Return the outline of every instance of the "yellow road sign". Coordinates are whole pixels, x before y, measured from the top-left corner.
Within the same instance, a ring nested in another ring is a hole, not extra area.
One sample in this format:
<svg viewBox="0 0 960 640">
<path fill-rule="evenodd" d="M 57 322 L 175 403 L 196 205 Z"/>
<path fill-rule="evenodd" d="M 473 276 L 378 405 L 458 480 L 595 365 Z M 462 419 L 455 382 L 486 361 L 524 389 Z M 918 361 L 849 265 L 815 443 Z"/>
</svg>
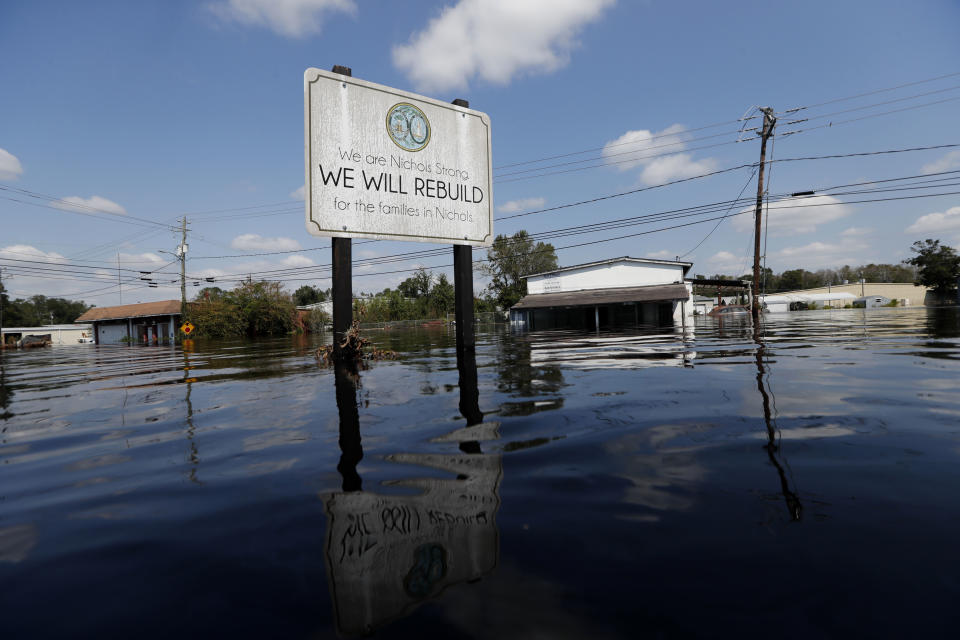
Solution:
<svg viewBox="0 0 960 640">
<path fill-rule="evenodd" d="M 181 332 L 187 335 L 189 335 L 195 330 L 195 326 L 189 322 L 185 322 L 180 328 Z"/>
</svg>

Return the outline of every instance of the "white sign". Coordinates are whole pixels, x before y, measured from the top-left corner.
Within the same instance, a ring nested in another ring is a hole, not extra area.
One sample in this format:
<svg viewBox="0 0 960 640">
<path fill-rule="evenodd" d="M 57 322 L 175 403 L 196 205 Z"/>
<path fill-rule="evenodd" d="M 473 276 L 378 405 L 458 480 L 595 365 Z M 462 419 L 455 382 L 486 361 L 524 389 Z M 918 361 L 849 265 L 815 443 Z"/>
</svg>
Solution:
<svg viewBox="0 0 960 640">
<path fill-rule="evenodd" d="M 313 236 L 357 237 L 488 246 L 493 240 L 491 146 L 490 118 L 484 113 L 331 72 L 310 68 L 304 75 L 305 120 L 306 206 L 306 227 Z"/>
</svg>

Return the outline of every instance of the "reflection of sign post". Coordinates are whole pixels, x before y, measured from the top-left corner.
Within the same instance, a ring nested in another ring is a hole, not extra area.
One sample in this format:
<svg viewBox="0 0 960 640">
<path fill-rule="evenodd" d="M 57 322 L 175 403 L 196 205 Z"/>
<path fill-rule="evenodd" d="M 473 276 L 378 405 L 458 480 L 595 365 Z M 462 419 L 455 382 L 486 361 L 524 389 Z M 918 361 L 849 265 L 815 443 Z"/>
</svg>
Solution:
<svg viewBox="0 0 960 640">
<path fill-rule="evenodd" d="M 181 325 L 180 329 L 185 335 L 189 335 L 195 330 L 195 326 L 190 322 L 186 322 Z"/>
<path fill-rule="evenodd" d="M 493 238 L 491 192 L 492 188 L 490 119 L 485 113 L 331 72 L 310 68 L 305 73 L 306 227 L 311 234 L 320 236 L 361 237 L 489 246 Z"/>
</svg>

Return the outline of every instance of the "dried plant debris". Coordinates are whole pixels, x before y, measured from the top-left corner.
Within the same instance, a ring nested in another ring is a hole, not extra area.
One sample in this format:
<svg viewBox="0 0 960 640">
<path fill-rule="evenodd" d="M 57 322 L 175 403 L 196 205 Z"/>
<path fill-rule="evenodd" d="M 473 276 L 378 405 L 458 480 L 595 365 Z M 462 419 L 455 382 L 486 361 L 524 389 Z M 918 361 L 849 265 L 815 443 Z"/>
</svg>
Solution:
<svg viewBox="0 0 960 640">
<path fill-rule="evenodd" d="M 352 361 L 356 362 L 376 360 L 393 360 L 399 357 L 396 351 L 380 349 L 372 345 L 370 341 L 361 335 L 358 322 L 354 321 L 341 342 L 339 356 L 342 361 Z M 317 349 L 315 355 L 318 360 L 325 363 L 333 363 L 335 359 L 334 345 L 323 345 Z"/>
</svg>

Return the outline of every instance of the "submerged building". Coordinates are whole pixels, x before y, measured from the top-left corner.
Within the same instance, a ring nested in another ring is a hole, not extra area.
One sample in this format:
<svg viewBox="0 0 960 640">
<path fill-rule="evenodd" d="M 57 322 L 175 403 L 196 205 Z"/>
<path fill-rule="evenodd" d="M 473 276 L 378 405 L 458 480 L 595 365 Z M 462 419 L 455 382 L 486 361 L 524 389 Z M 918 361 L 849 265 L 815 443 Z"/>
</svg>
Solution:
<svg viewBox="0 0 960 640">
<path fill-rule="evenodd" d="M 177 300 L 162 301 L 107 307 L 95 307 L 90 309 L 74 321 L 78 323 L 89 323 L 93 325 L 93 334 L 96 344 L 167 344 L 173 342 L 181 315 L 181 302 Z"/>
<path fill-rule="evenodd" d="M 28 327 L 3 327 L 0 331 L 0 342 L 7 345 L 15 344 L 20 340 L 28 336 L 45 336 L 52 345 L 63 345 L 82 344 L 92 342 L 92 326 L 88 324 L 75 324 L 69 325 L 57 324 Z"/>
<path fill-rule="evenodd" d="M 510 309 L 511 325 L 528 330 L 564 328 L 596 330 L 601 328 L 659 326 L 690 323 L 693 314 L 692 285 L 684 280 L 693 263 L 678 261 L 624 257 L 566 267 L 547 272 L 525 276 L 529 293 Z"/>
</svg>

